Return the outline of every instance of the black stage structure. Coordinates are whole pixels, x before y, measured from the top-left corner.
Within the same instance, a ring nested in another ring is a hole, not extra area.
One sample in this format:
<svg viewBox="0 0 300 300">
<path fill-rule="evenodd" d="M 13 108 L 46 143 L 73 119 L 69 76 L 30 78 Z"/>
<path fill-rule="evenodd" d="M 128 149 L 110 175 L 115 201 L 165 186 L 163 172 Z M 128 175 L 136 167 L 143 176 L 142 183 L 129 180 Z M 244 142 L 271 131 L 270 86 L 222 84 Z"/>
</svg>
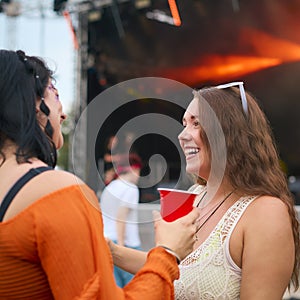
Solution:
<svg viewBox="0 0 300 300">
<path fill-rule="evenodd" d="M 130 79 L 145 77 L 160 77 L 172 79 L 194 88 L 234 81 L 244 81 L 246 89 L 250 90 L 259 100 L 272 125 L 284 167 L 289 175 L 300 176 L 300 80 L 300 36 L 298 31 L 300 20 L 300 2 L 296 0 L 286 2 L 278 0 L 227 1 L 207 0 L 180 0 L 176 1 L 181 23 L 179 27 L 174 24 L 169 2 L 161 0 L 129 1 L 114 1 L 69 1 L 67 6 L 76 18 L 76 36 L 79 42 L 78 57 L 77 96 L 76 115 L 78 119 L 85 107 L 100 93 L 117 84 Z M 156 99 L 146 98 L 122 105 L 121 99 L 118 106 L 103 123 L 96 140 L 90 140 L 89 133 L 92 119 L 99 115 L 95 111 L 85 117 L 85 122 L 81 122 L 72 160 L 76 162 L 78 174 L 97 190 L 98 177 L 91 165 L 101 159 L 105 139 L 135 117 L 152 112 L 169 116 L 179 123 L 183 113 L 183 109 L 193 97 L 184 93 L 177 106 L 159 99 L 159 90 Z M 164 156 L 169 167 L 163 181 L 178 181 L 178 176 L 183 165 L 176 145 L 172 145 L 167 137 L 153 133 L 139 138 L 135 144 L 145 162 L 154 154 L 158 153 Z M 167 96 L 180 98 L 180 91 L 170 89 Z M 170 135 L 177 135 L 178 128 L 174 129 L 170 128 Z M 127 93 L 143 94 L 138 89 Z M 94 143 L 93 150 L 89 150 L 89 143 Z M 168 121 L 159 125 L 169 127 Z"/>
</svg>

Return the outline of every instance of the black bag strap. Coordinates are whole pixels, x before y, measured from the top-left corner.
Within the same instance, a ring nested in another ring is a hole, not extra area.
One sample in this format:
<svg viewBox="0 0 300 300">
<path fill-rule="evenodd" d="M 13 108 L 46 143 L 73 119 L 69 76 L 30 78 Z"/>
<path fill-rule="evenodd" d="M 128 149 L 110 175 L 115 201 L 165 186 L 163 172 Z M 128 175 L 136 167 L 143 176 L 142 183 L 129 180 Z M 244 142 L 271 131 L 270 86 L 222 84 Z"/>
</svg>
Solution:
<svg viewBox="0 0 300 300">
<path fill-rule="evenodd" d="M 49 170 L 53 170 L 53 168 L 46 166 L 42 167 L 34 168 L 31 169 L 26 173 L 13 185 L 4 198 L 0 206 L 0 222 L 2 222 L 4 216 L 9 206 L 16 195 L 27 182 L 36 176 L 45 171 Z"/>
</svg>

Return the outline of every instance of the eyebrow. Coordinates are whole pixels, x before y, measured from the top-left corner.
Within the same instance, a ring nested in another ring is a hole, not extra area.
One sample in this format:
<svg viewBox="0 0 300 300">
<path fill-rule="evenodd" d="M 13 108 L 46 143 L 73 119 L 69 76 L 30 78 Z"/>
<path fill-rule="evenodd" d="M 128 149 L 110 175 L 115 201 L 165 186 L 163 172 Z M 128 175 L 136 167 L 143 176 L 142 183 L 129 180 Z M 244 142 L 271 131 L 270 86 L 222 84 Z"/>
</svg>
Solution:
<svg viewBox="0 0 300 300">
<path fill-rule="evenodd" d="M 190 119 L 193 121 L 194 120 L 198 118 L 197 116 L 191 115 Z M 182 122 L 186 122 L 186 118 L 184 116 L 182 119 Z"/>
</svg>

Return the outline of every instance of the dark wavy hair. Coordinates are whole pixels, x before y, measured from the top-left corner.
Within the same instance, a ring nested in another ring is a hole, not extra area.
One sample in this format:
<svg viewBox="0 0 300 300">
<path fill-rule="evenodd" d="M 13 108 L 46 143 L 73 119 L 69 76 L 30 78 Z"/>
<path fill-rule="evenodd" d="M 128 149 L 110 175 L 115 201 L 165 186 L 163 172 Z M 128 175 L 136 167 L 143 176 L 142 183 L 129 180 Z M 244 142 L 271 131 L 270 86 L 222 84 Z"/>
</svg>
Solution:
<svg viewBox="0 0 300 300">
<path fill-rule="evenodd" d="M 44 93 L 50 79 L 52 79 L 53 73 L 42 59 L 34 56 L 27 56 L 22 50 L 16 51 L 0 50 L 0 146 L 0 154 L 4 162 L 6 158 L 4 151 L 4 147 L 8 141 L 16 145 L 16 157 L 18 163 L 28 162 L 30 158 L 36 157 L 44 162 L 48 165 L 54 167 L 56 164 L 57 155 L 55 146 L 52 140 L 51 125 L 48 124 L 48 130 L 43 131 L 36 117 L 36 103 L 38 99 L 43 99 Z M 42 112 L 47 116 L 49 115 L 49 109 L 42 100 L 40 107 Z"/>
<path fill-rule="evenodd" d="M 296 215 L 293 197 L 288 187 L 287 178 L 280 165 L 280 160 L 274 137 L 269 122 L 254 96 L 247 92 L 246 95 L 248 107 L 248 114 L 244 113 L 242 106 L 240 92 L 238 88 L 234 87 L 223 89 L 209 87 L 194 92 L 194 96 L 199 99 L 199 120 L 205 120 L 207 128 L 214 128 L 214 120 L 207 118 L 207 111 L 204 107 L 201 99 L 205 100 L 213 110 L 221 125 L 225 139 L 225 145 L 226 149 L 219 149 L 219 152 L 227 154 L 226 166 L 224 175 L 229 181 L 232 186 L 245 195 L 269 195 L 279 198 L 287 206 L 291 221 L 295 246 L 295 259 L 294 268 L 291 281 L 296 290 L 299 286 L 300 247 L 299 240 L 299 224 Z M 199 134 L 211 156 L 211 150 L 207 136 L 203 128 Z M 199 177 L 198 182 L 203 184 L 203 180 Z"/>
</svg>

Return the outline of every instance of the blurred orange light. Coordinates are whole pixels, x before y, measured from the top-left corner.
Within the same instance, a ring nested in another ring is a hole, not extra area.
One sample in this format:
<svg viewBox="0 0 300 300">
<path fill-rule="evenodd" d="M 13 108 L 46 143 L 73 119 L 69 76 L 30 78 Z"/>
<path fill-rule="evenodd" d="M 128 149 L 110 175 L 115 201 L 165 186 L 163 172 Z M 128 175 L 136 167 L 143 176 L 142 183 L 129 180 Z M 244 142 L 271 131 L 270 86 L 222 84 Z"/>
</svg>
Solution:
<svg viewBox="0 0 300 300">
<path fill-rule="evenodd" d="M 168 0 L 169 5 L 173 20 L 174 21 L 174 25 L 179 26 L 181 25 L 181 20 L 178 9 L 176 2 L 176 0 Z"/>
</svg>

